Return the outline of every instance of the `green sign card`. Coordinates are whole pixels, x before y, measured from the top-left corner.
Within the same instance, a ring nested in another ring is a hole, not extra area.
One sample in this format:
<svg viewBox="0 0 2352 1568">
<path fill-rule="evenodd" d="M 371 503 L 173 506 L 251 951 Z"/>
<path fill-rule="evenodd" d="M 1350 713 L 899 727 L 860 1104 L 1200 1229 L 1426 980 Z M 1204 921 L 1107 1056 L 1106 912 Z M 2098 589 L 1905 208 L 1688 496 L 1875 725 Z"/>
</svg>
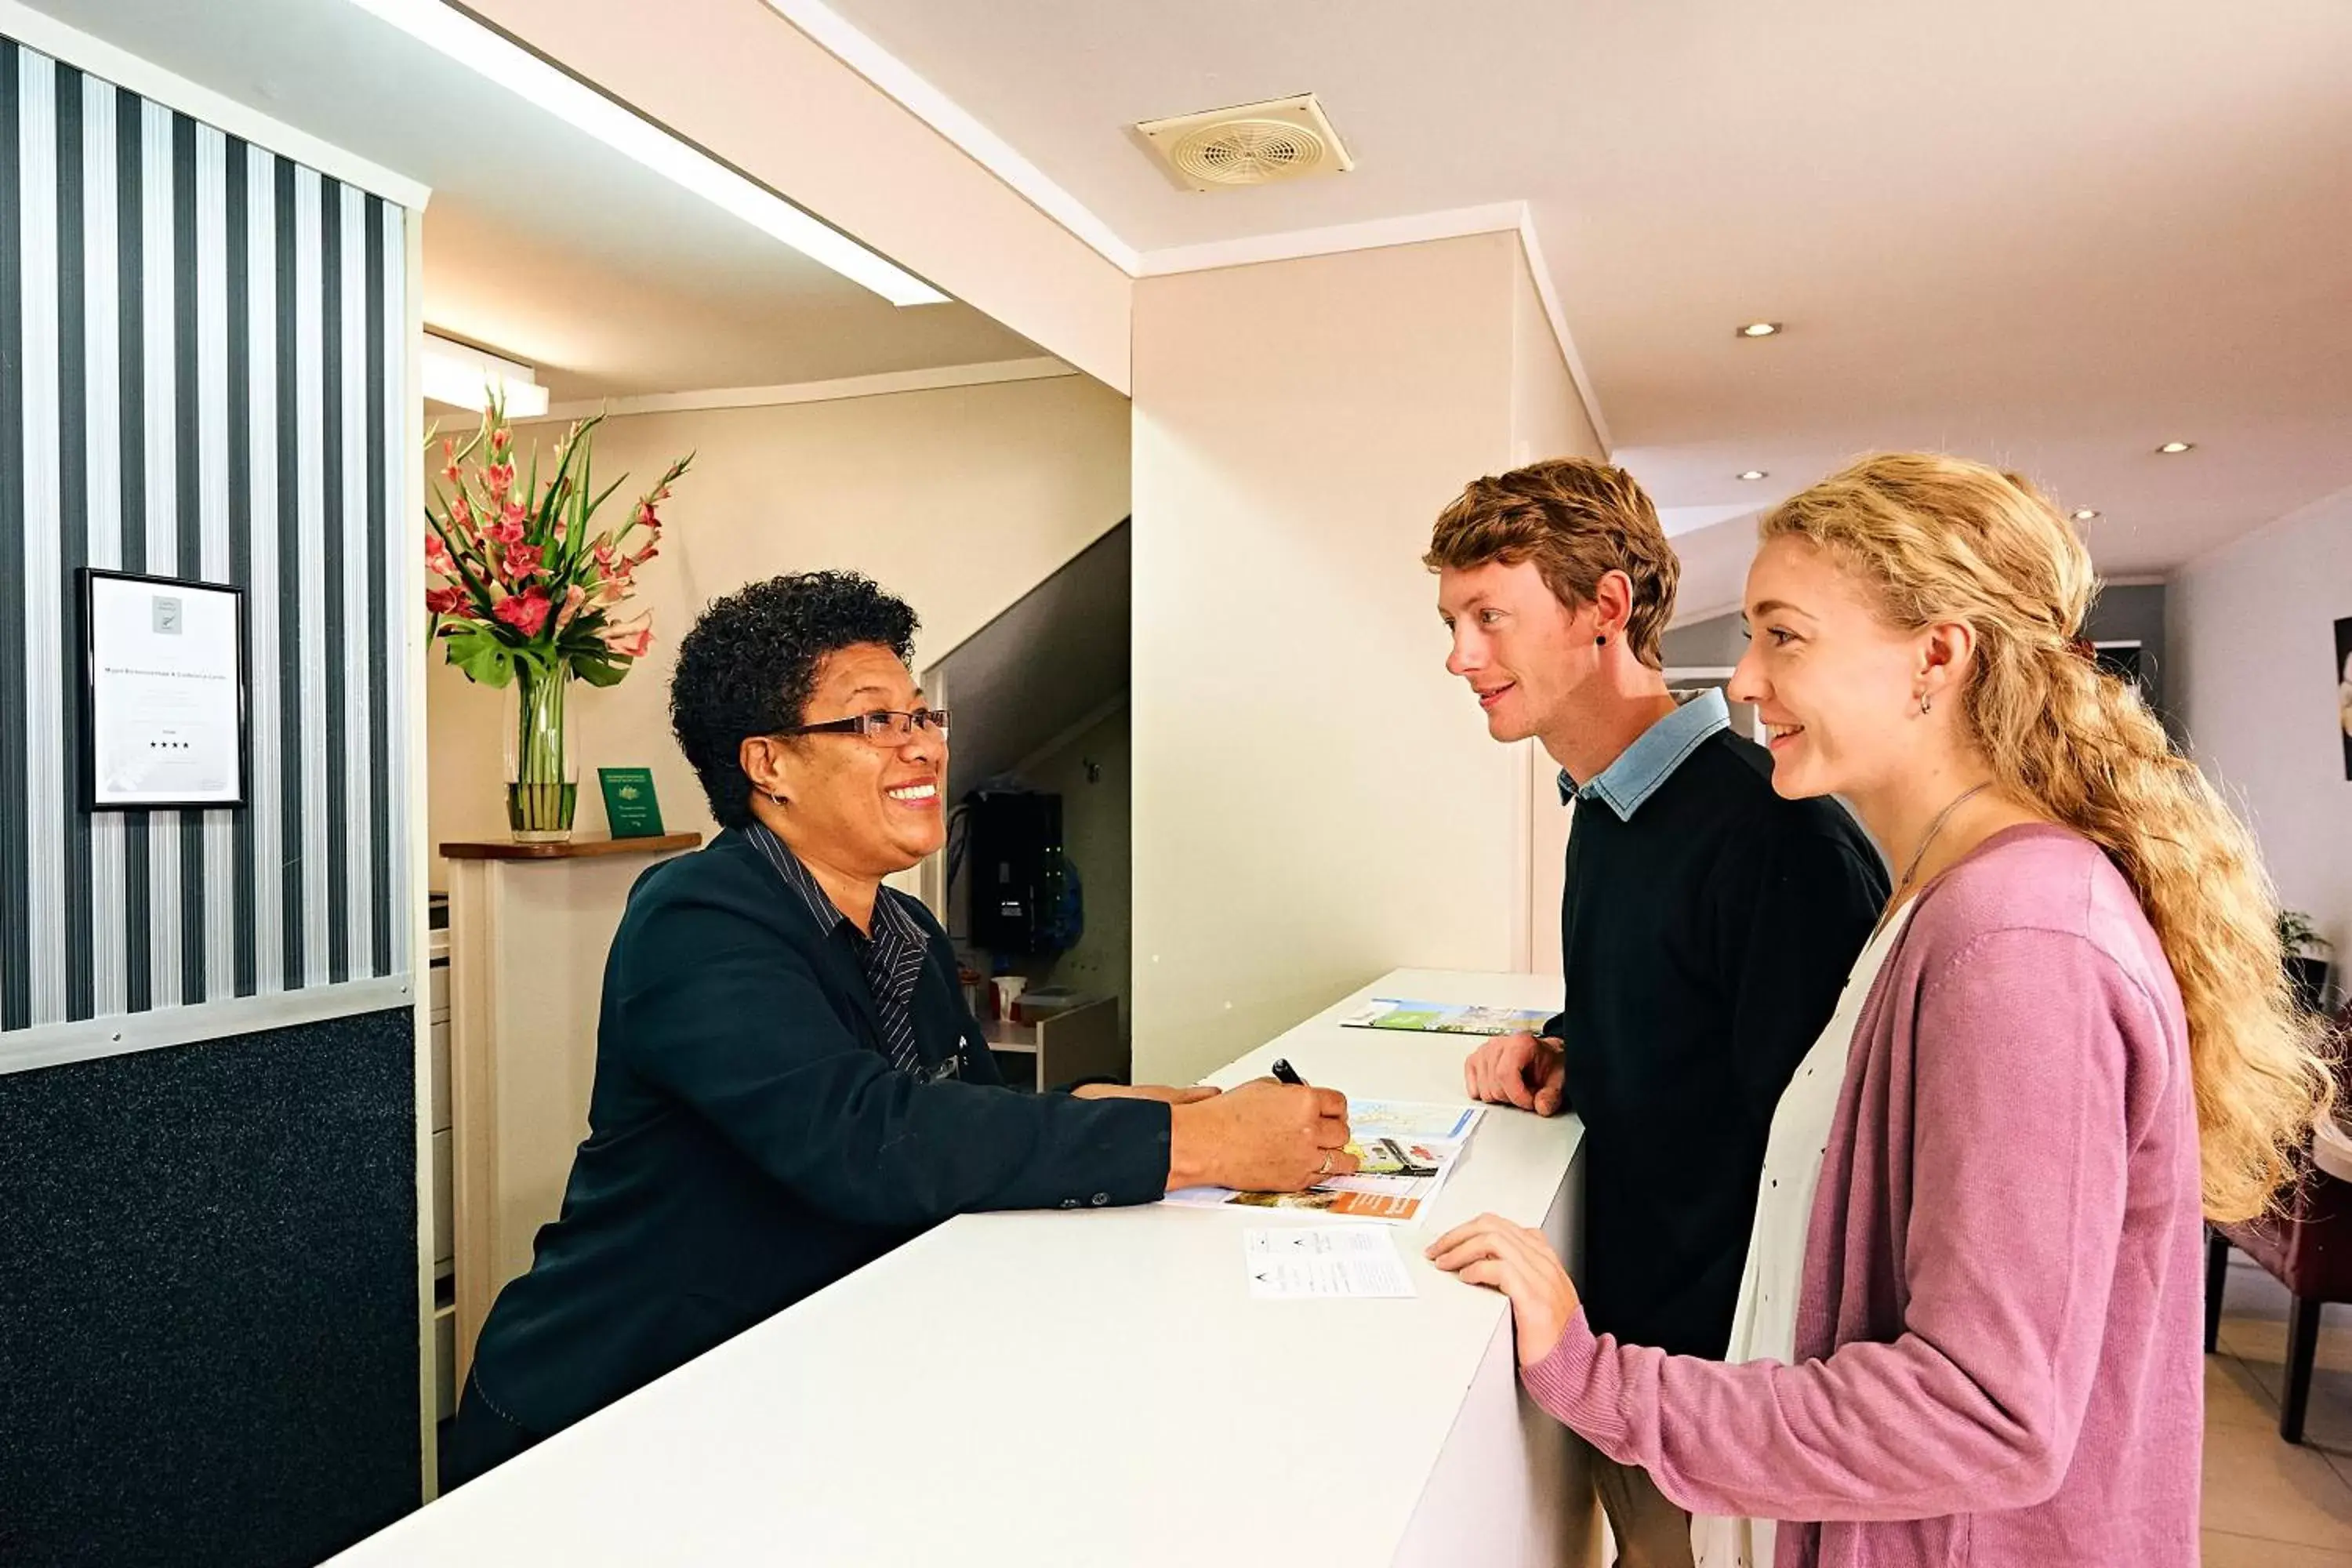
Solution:
<svg viewBox="0 0 2352 1568">
<path fill-rule="evenodd" d="M 662 836 L 664 829 L 651 771 L 646 768 L 603 768 L 598 769 L 612 837 L 618 838 Z"/>
</svg>

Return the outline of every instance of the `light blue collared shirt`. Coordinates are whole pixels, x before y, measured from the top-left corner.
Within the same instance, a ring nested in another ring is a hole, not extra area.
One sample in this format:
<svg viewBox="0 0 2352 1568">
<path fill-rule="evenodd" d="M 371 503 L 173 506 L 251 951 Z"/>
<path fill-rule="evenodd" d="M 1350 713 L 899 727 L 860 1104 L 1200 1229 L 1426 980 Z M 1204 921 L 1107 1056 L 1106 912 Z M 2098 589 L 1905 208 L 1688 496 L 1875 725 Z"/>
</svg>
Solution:
<svg viewBox="0 0 2352 1568">
<path fill-rule="evenodd" d="M 1728 727 L 1728 705 L 1721 689 L 1710 689 L 1659 719 L 1591 783 L 1579 786 L 1563 769 L 1558 777 L 1562 803 L 1599 798 L 1622 820 L 1626 822 L 1697 747 L 1713 734 Z"/>
</svg>

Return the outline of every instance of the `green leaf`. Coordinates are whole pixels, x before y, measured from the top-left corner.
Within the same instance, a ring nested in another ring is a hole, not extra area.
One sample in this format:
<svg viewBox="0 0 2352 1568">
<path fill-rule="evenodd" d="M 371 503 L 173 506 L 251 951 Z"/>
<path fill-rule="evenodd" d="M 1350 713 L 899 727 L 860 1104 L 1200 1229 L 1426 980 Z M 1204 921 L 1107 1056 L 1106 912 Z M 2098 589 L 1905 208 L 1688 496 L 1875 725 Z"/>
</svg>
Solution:
<svg viewBox="0 0 2352 1568">
<path fill-rule="evenodd" d="M 620 682 L 627 674 L 633 661 L 616 658 L 607 654 L 599 656 L 574 655 L 572 659 L 572 668 L 583 680 L 594 687 L 608 688 Z"/>
<path fill-rule="evenodd" d="M 580 527 L 574 531 L 583 531 L 589 520 L 626 479 L 625 473 L 583 505 L 578 521 Z"/>
<path fill-rule="evenodd" d="M 516 653 L 485 628 L 470 627 L 452 633 L 447 638 L 447 662 L 460 668 L 469 680 L 497 689 L 504 689 L 513 678 Z"/>
</svg>

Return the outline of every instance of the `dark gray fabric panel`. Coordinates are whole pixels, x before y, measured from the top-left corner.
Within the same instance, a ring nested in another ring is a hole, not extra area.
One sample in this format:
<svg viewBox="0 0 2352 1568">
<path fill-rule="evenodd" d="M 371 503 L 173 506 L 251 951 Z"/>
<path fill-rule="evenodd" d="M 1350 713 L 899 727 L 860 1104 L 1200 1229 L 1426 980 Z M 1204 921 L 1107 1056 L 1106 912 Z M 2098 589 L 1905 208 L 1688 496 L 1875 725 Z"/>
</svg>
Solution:
<svg viewBox="0 0 2352 1568">
<path fill-rule="evenodd" d="M 413 1014 L 397 1010 L 0 1077 L 0 1365 L 6 1369 L 0 1425 L 0 1562 L 60 1568 L 313 1564 L 417 1505 L 419 1491 Z"/>
</svg>

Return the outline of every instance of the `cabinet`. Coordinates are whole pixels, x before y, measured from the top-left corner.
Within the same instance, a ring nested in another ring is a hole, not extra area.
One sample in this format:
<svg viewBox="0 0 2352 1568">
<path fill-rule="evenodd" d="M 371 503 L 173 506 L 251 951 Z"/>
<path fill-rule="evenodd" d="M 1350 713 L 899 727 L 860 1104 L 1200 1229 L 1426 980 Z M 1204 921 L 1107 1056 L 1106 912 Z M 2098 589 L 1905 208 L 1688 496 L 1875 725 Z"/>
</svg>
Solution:
<svg viewBox="0 0 2352 1568">
<path fill-rule="evenodd" d="M 698 833 L 632 839 L 577 839 L 562 844 L 454 843 L 440 847 L 449 864 L 448 1068 L 449 1258 L 452 1278 L 451 1373 L 461 1386 L 489 1305 L 504 1284 L 529 1269 L 536 1231 L 557 1216 L 575 1150 L 585 1135 L 603 970 L 631 888 L 652 861 L 698 846 Z"/>
<path fill-rule="evenodd" d="M 430 1193 L 428 1221 L 435 1281 L 434 1338 L 436 1367 L 436 1421 L 446 1420 L 456 1413 L 456 1388 L 454 1342 L 452 1118 L 449 1085 L 450 1033 L 448 938 L 446 899 L 436 895 L 433 902 L 427 952 L 429 1047 Z"/>
<path fill-rule="evenodd" d="M 1120 1034 L 1118 999 L 1109 997 L 1029 1024 L 998 1020 L 984 1025 L 985 1038 L 1010 1086 L 1040 1090 L 1087 1079 L 1106 1079 L 1126 1081 L 1129 1065 L 1129 1050 Z"/>
</svg>

